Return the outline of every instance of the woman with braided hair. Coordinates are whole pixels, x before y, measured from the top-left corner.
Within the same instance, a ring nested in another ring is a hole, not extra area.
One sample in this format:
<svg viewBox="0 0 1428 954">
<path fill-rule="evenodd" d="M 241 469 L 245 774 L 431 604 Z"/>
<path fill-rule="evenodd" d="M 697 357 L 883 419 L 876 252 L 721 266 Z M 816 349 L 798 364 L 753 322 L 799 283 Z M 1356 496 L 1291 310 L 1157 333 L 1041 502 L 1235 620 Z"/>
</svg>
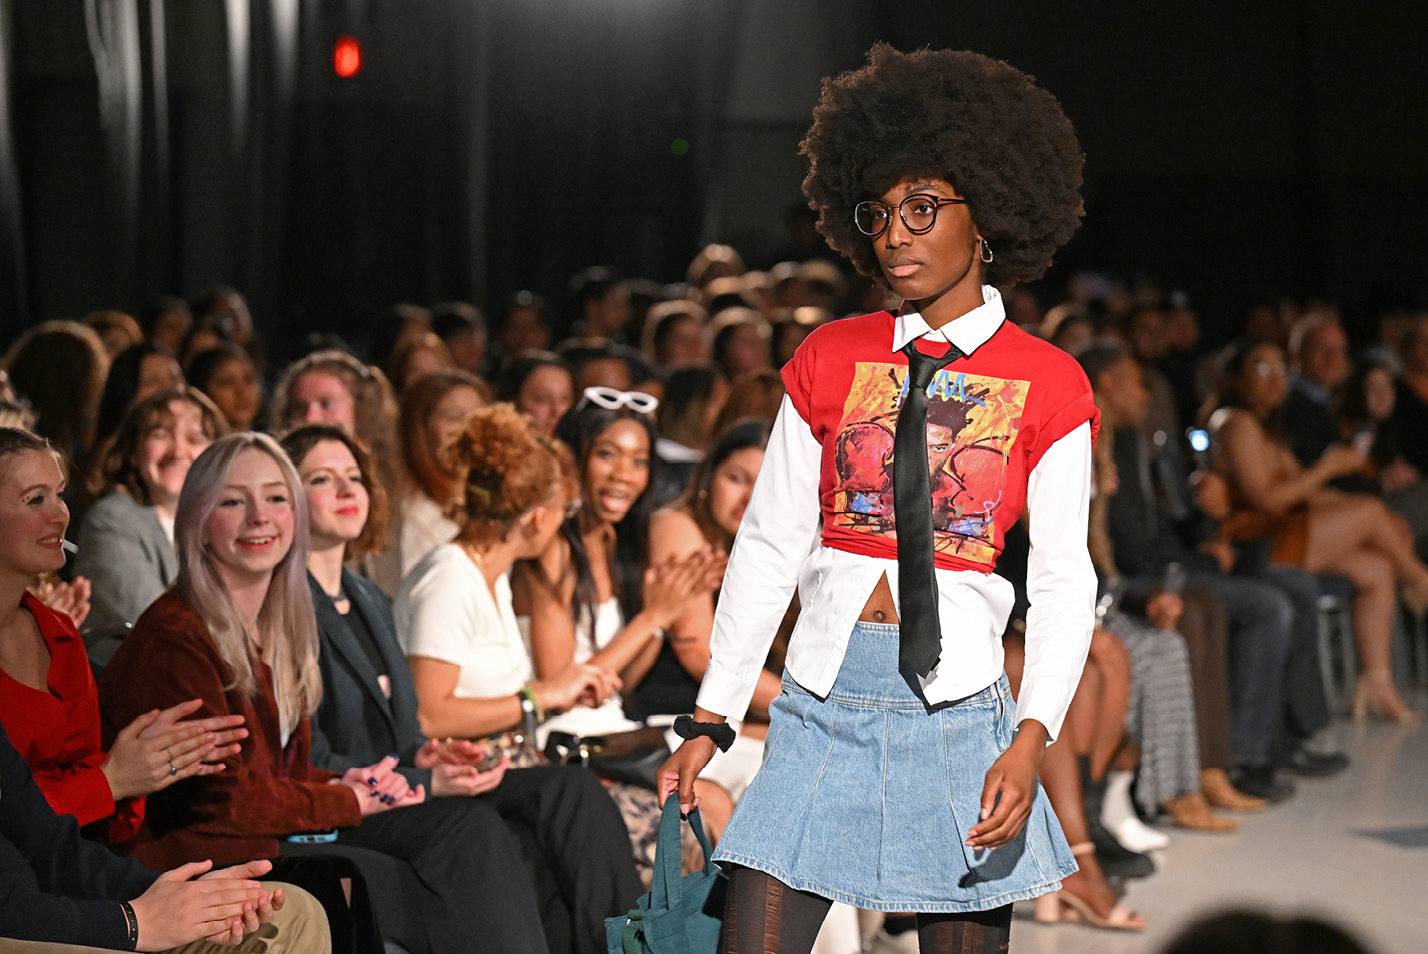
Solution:
<svg viewBox="0 0 1428 954">
<path fill-rule="evenodd" d="M 1099 421 L 1088 382 L 1072 358 L 1006 321 L 1001 289 L 1039 277 L 1079 223 L 1082 158 L 1073 129 L 1053 97 L 1007 64 L 971 52 L 925 51 L 905 54 L 879 43 L 864 67 L 828 80 L 801 150 L 811 161 L 804 188 L 829 244 L 903 300 L 901 308 L 825 324 L 809 335 L 782 373 L 787 391 L 734 546 L 716 611 L 709 663 L 685 741 L 661 770 L 661 793 L 694 805 L 692 783 L 749 704 L 770 642 L 796 584 L 804 608 L 790 641 L 781 693 L 771 706 L 766 761 L 738 807 L 714 856 L 731 874 L 720 952 L 807 952 L 832 901 L 916 916 L 922 952 L 1006 951 L 1012 902 L 1048 894 L 1077 866 L 1035 776 L 1046 746 L 1058 734 L 1090 644 L 1096 581 L 1085 546 L 1092 442 Z M 1011 584 L 993 574 L 1005 531 L 1025 509 L 1031 515 L 1026 664 L 1018 702 L 1010 698 L 1000 640 L 1012 601 Z M 886 441 L 843 438 L 887 432 Z"/>
</svg>

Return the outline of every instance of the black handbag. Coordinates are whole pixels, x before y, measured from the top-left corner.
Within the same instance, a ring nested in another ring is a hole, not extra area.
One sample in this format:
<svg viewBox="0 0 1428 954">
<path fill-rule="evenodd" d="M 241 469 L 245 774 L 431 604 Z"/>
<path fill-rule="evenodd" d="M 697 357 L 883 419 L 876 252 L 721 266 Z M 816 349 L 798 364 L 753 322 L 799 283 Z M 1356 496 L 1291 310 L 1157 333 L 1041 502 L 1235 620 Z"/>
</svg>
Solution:
<svg viewBox="0 0 1428 954">
<path fill-rule="evenodd" d="M 671 754 L 662 729 L 646 727 L 598 736 L 582 736 L 567 732 L 553 731 L 549 734 L 544 751 L 547 759 L 553 763 L 583 764 L 603 779 L 653 789 L 658 787 L 658 771 Z"/>
</svg>

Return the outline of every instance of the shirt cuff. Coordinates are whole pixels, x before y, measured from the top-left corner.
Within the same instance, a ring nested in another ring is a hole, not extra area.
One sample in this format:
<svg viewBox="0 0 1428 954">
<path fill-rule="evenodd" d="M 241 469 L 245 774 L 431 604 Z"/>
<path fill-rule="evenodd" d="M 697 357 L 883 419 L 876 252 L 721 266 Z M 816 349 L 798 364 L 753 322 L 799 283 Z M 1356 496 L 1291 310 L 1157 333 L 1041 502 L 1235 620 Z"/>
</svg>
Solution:
<svg viewBox="0 0 1428 954">
<path fill-rule="evenodd" d="M 735 673 L 724 669 L 711 659 L 701 684 L 696 703 L 700 707 L 734 721 L 743 720 L 756 687 L 760 670 L 756 670 L 752 681 L 743 673 Z"/>
</svg>

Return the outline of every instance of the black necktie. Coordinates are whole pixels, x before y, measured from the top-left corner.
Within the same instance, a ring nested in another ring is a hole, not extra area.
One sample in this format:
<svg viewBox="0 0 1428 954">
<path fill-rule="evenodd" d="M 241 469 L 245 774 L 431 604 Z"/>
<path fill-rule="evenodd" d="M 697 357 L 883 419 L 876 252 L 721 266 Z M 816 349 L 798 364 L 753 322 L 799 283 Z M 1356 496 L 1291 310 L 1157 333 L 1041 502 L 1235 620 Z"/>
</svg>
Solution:
<svg viewBox="0 0 1428 954">
<path fill-rule="evenodd" d="M 899 576 L 900 632 L 899 660 L 901 669 L 925 677 L 939 661 L 941 637 L 935 572 L 929 460 L 927 452 L 927 391 L 936 372 L 963 354 L 952 345 L 942 357 L 932 357 L 917 350 L 915 339 L 902 349 L 909 362 L 907 393 L 897 419 L 893 454 L 894 510 Z"/>
</svg>

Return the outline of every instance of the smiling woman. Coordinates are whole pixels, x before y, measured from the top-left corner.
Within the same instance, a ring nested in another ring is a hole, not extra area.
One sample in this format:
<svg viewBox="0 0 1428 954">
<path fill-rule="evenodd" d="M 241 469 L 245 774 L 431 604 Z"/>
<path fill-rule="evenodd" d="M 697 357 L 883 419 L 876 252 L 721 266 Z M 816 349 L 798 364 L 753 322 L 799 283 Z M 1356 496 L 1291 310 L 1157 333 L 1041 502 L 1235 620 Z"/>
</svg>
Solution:
<svg viewBox="0 0 1428 954">
<path fill-rule="evenodd" d="M 58 814 L 73 814 L 82 825 L 110 817 L 107 835 L 116 842 L 132 837 L 143 816 L 144 796 L 190 776 L 222 771 L 221 760 L 237 751 L 236 741 L 246 735 L 240 718 L 185 720 L 198 708 L 195 700 L 181 701 L 163 712 L 140 714 L 116 736 L 107 754 L 101 747 L 98 702 L 84 647 L 69 617 L 44 605 L 25 589 L 36 575 L 60 569 L 65 561 L 62 545 L 69 517 L 63 498 L 65 483 L 60 459 L 47 442 L 26 431 L 0 427 L 0 718 L 10 739 L 24 755 L 43 793 Z"/>
<path fill-rule="evenodd" d="M 195 697 L 205 716 L 242 715 L 253 734 L 222 775 L 189 780 L 150 799 L 146 821 L 133 840 L 132 854 L 146 864 L 168 866 L 203 858 L 241 860 L 319 853 L 342 855 L 361 871 L 384 936 L 415 954 L 497 950 L 541 954 L 546 948 L 538 925 L 509 917 L 509 895 L 498 895 L 481 867 L 517 854 L 508 840 L 492 841 L 474 806 L 452 802 L 427 804 L 424 784 L 410 785 L 391 756 L 334 773 L 311 764 L 311 718 L 322 692 L 317 628 L 307 572 L 308 504 L 299 475 L 281 447 L 268 436 L 249 432 L 218 439 L 193 464 L 178 503 L 175 535 L 181 570 L 175 586 L 144 613 L 105 671 L 101 691 L 103 712 L 113 725 L 172 700 Z M 350 911 L 338 894 L 329 916 L 346 920 Z M 529 887 L 519 871 L 506 871 L 503 882 Z M 484 925 L 479 935 L 467 930 L 467 916 Z M 311 832 L 322 844 L 308 847 Z"/>
<path fill-rule="evenodd" d="M 100 463 L 103 480 L 102 496 L 86 514 L 79 533 L 75 572 L 92 580 L 92 609 L 83 629 L 92 655 L 103 664 L 143 610 L 174 582 L 179 568 L 171 540 L 178 497 L 193 460 L 215 439 L 228 431 L 221 413 L 202 392 L 189 386 L 155 393 L 139 401 L 122 419 L 114 440 Z"/>
</svg>

